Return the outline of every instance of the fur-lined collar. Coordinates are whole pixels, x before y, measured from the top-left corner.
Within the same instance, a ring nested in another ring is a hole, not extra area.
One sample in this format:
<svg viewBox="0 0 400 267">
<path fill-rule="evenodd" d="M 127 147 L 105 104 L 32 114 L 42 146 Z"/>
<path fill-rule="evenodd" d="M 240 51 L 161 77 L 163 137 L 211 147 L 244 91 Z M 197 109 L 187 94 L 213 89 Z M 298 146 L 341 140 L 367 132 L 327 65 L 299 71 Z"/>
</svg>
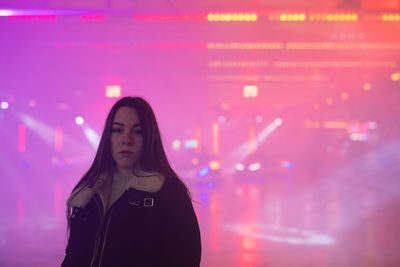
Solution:
<svg viewBox="0 0 400 267">
<path fill-rule="evenodd" d="M 100 175 L 95 185 L 91 188 L 85 186 L 79 187 L 73 191 L 67 201 L 67 206 L 72 207 L 79 207 L 83 208 L 89 203 L 96 192 L 102 195 L 102 193 L 110 187 L 113 179 L 122 179 L 124 184 L 125 184 L 124 189 L 121 194 L 126 191 L 130 188 L 133 188 L 141 191 L 150 192 L 154 193 L 160 190 L 164 183 L 165 177 L 158 173 L 154 172 L 149 172 L 139 171 L 138 176 L 131 174 L 133 175 L 123 175 L 118 172 L 114 173 L 113 177 L 108 177 L 105 175 Z M 107 189 L 103 184 L 107 185 L 108 187 Z M 104 199 L 102 199 L 103 203 L 104 205 Z M 111 183 L 109 182 L 111 178 Z"/>
</svg>

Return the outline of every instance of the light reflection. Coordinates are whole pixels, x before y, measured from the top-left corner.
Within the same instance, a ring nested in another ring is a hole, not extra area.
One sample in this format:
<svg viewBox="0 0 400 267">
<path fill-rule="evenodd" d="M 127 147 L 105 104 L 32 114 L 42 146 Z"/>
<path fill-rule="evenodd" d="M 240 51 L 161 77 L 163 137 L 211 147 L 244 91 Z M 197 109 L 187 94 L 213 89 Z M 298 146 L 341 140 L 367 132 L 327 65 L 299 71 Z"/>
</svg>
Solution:
<svg viewBox="0 0 400 267">
<path fill-rule="evenodd" d="M 94 149 L 97 149 L 98 145 L 100 142 L 100 136 L 96 131 L 91 128 L 87 126 L 84 126 L 83 129 L 85 135 L 91 145 Z"/>
<path fill-rule="evenodd" d="M 238 146 L 231 154 L 227 156 L 227 162 L 237 161 L 241 161 L 246 158 L 249 154 L 249 150 L 250 144 L 249 139 Z M 273 122 L 268 125 L 261 131 L 257 134 L 254 142 L 259 146 L 266 140 L 269 135 L 277 129 L 280 125 L 276 125 L 275 119 Z"/>
<path fill-rule="evenodd" d="M 332 245 L 337 242 L 331 237 L 313 232 L 291 227 L 285 227 L 277 225 L 261 225 L 255 224 L 251 225 L 235 224 L 227 225 L 224 228 L 240 235 L 252 237 L 257 239 L 261 239 L 274 242 L 294 244 L 295 245 Z M 246 232 L 247 227 L 251 227 L 255 230 L 252 232 Z"/>
<path fill-rule="evenodd" d="M 56 128 L 55 132 L 53 128 L 46 124 L 28 115 L 22 113 L 21 118 L 22 120 L 26 126 L 26 127 L 22 124 L 20 126 L 20 130 L 21 142 L 25 142 L 22 140 L 24 140 L 26 133 L 26 129 L 23 128 L 27 128 L 28 128 L 34 132 L 45 142 L 50 146 L 57 145 L 57 149 L 60 148 L 60 143 L 54 143 L 55 141 L 58 142 L 61 140 L 60 137 L 61 135 L 60 128 Z M 19 148 L 21 152 L 22 148 L 26 149 L 25 148 L 25 144 L 21 143 Z"/>
</svg>

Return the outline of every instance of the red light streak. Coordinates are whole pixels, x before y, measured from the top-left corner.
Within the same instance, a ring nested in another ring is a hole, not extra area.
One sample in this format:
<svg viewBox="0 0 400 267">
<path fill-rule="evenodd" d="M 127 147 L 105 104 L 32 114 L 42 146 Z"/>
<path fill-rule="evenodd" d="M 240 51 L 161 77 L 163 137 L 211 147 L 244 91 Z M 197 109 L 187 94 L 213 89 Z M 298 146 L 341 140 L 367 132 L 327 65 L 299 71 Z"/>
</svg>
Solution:
<svg viewBox="0 0 400 267">
<path fill-rule="evenodd" d="M 100 14 L 88 14 L 84 15 L 81 15 L 81 20 L 88 21 L 105 21 L 106 19 L 106 15 Z"/>
<path fill-rule="evenodd" d="M 249 131 L 249 141 L 248 150 L 250 154 L 254 153 L 256 149 L 256 133 L 255 126 L 250 126 Z"/>
<path fill-rule="evenodd" d="M 200 126 L 196 126 L 195 129 L 195 136 L 196 144 L 195 151 L 198 153 L 202 152 L 201 151 L 201 128 Z"/>
</svg>

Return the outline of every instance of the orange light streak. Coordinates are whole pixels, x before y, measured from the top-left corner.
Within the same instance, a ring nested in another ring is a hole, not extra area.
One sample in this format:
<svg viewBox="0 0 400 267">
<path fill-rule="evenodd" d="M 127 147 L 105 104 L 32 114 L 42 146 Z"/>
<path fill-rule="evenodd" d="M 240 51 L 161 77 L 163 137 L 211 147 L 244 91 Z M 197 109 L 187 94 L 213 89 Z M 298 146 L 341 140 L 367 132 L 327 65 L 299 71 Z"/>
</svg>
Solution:
<svg viewBox="0 0 400 267">
<path fill-rule="evenodd" d="M 323 122 L 323 126 L 324 128 L 339 129 L 347 129 L 348 127 L 348 123 L 344 121 L 325 121 Z"/>
<path fill-rule="evenodd" d="M 299 13 L 291 14 L 282 13 L 279 17 L 280 21 L 304 21 L 308 18 L 307 17 L 305 13 Z"/>
<path fill-rule="evenodd" d="M 209 13 L 207 16 L 207 20 L 210 21 L 228 21 L 226 22 L 233 21 L 246 21 L 248 22 L 253 21 L 257 21 L 258 17 L 257 14 L 253 13 Z"/>
<path fill-rule="evenodd" d="M 384 14 L 381 16 L 381 20 L 384 21 L 400 21 L 400 14 L 393 13 L 391 14 Z"/>
<path fill-rule="evenodd" d="M 320 14 L 310 14 L 308 18 L 309 18 L 310 21 L 319 21 L 338 22 L 336 21 L 347 22 L 358 21 L 359 19 L 359 15 L 355 13 L 322 13 Z"/>
<path fill-rule="evenodd" d="M 400 43 L 396 42 L 352 42 L 351 43 L 347 42 L 285 42 L 287 43 L 279 42 L 244 42 L 222 43 L 215 43 L 211 42 L 207 44 L 207 49 L 214 50 L 226 49 L 239 50 L 280 50 L 284 49 L 291 50 L 386 50 L 391 49 L 396 50 L 400 48 Z"/>
</svg>

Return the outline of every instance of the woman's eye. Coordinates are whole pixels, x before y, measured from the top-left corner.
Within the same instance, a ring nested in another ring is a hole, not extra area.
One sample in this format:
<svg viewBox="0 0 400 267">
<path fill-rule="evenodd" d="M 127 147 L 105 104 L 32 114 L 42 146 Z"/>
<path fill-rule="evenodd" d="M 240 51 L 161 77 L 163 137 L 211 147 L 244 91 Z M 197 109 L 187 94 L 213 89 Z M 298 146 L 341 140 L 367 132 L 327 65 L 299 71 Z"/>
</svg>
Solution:
<svg viewBox="0 0 400 267">
<path fill-rule="evenodd" d="M 142 134 L 142 130 L 140 129 L 141 130 L 137 130 L 133 131 L 135 132 L 135 134 L 141 135 Z"/>
<path fill-rule="evenodd" d="M 122 129 L 118 128 L 114 129 L 113 128 L 112 132 L 117 133 L 121 133 L 122 131 Z"/>
</svg>

